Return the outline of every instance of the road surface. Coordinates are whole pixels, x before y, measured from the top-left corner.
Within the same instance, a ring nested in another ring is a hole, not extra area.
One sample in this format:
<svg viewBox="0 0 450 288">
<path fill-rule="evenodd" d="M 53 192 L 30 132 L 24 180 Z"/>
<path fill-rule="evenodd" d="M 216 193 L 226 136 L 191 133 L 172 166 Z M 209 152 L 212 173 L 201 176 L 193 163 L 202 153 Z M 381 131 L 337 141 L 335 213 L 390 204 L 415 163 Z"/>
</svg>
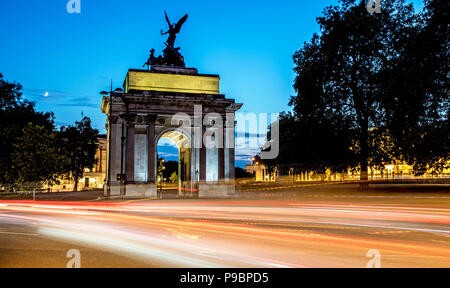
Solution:
<svg viewBox="0 0 450 288">
<path fill-rule="evenodd" d="M 80 250 L 82 267 L 240 267 L 276 268 L 284 267 L 366 267 L 369 261 L 374 260 L 382 267 L 450 267 L 450 193 L 361 194 L 351 191 L 346 193 L 304 194 L 299 197 L 281 201 L 267 196 L 256 199 L 131 201 L 125 202 L 66 202 L 0 201 L 0 267 L 65 267 L 68 261 L 67 252 L 71 249 Z"/>
</svg>

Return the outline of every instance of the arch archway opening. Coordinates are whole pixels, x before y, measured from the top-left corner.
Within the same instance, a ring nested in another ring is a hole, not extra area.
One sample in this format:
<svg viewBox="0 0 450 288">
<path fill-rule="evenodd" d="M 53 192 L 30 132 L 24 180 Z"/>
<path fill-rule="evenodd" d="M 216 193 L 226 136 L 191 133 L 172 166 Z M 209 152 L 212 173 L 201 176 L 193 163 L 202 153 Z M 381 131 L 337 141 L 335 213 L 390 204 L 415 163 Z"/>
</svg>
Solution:
<svg viewBox="0 0 450 288">
<path fill-rule="evenodd" d="M 191 179 L 191 147 L 189 139 L 182 133 L 174 130 L 163 133 L 156 142 L 157 164 L 157 182 L 159 186 L 159 190 L 162 197 L 168 197 L 166 198 L 184 196 L 187 188 L 186 187 L 190 185 Z"/>
</svg>

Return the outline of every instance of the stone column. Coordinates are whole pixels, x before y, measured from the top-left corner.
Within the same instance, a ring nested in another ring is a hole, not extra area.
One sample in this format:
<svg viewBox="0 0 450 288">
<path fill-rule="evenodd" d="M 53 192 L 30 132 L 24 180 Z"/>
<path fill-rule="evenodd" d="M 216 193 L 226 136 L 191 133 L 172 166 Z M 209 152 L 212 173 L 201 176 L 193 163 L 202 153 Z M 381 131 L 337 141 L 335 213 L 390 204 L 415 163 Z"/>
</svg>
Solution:
<svg viewBox="0 0 450 288">
<path fill-rule="evenodd" d="M 118 134 L 118 127 L 121 126 L 117 123 L 119 118 L 116 116 L 111 116 L 111 122 L 109 125 L 109 134 L 108 149 L 111 151 L 108 151 L 109 155 L 110 155 L 107 168 L 109 173 L 110 177 L 111 184 L 117 182 L 116 175 L 118 170 L 120 172 L 120 134 Z"/>
<path fill-rule="evenodd" d="M 206 148 L 204 142 L 204 137 L 206 133 L 206 128 L 203 124 L 202 127 L 202 133 L 201 142 L 202 140 L 200 151 L 200 181 L 206 181 Z"/>
<path fill-rule="evenodd" d="M 106 184 L 104 188 L 104 196 L 109 197 L 110 195 L 110 187 L 112 179 L 111 174 L 111 154 L 112 156 L 111 149 L 111 131 L 111 124 L 109 118 L 111 117 L 108 117 L 108 121 L 106 125 L 107 133 L 106 154 L 107 154 L 106 165 Z"/>
<path fill-rule="evenodd" d="M 148 136 L 148 182 L 151 183 L 156 183 L 156 160 L 155 156 L 156 152 L 156 147 L 157 143 L 155 143 L 155 122 L 157 117 L 153 115 L 149 116 L 147 136 Z"/>
<path fill-rule="evenodd" d="M 225 179 L 225 149 L 224 137 L 226 132 L 224 127 L 222 127 L 222 131 L 219 132 L 223 134 L 221 135 L 219 135 L 219 139 L 218 156 L 218 180 L 220 181 L 224 181 Z M 222 123 L 224 123 L 223 120 Z"/>
<path fill-rule="evenodd" d="M 235 150 L 236 149 L 233 148 L 229 149 L 229 176 L 230 180 L 234 181 L 235 179 Z"/>
<path fill-rule="evenodd" d="M 120 195 L 120 190 L 119 181 L 117 181 L 117 176 L 120 172 L 120 166 L 121 138 L 120 140 L 121 134 L 121 125 L 119 121 L 119 118 L 116 114 L 111 117 L 111 122 L 108 127 L 109 129 L 108 150 L 108 154 L 109 160 L 107 164 L 107 169 L 109 174 L 110 180 L 110 185 L 107 190 L 109 196 L 116 196 Z"/>
<path fill-rule="evenodd" d="M 226 147 L 228 156 L 226 160 L 229 162 L 227 164 L 229 168 L 228 174 L 227 176 L 228 180 L 233 181 L 235 180 L 235 126 L 236 126 L 234 110 L 232 113 L 228 112 L 227 114 L 226 125 L 225 134 L 226 132 Z"/>
<path fill-rule="evenodd" d="M 135 158 L 134 160 L 135 154 L 135 126 L 134 121 L 130 121 L 130 123 L 128 123 L 127 130 L 128 131 L 127 136 L 127 156 L 126 166 L 127 184 L 134 184 L 135 164 Z"/>
</svg>

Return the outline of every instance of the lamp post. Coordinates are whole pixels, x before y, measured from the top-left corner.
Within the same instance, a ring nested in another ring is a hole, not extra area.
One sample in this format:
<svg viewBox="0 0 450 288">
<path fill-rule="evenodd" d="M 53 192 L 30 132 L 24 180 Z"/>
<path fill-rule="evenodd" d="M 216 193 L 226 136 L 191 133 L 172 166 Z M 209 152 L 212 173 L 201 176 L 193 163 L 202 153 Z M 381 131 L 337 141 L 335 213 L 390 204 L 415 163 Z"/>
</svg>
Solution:
<svg viewBox="0 0 450 288">
<path fill-rule="evenodd" d="M 106 182 L 107 188 L 107 197 L 109 198 L 111 195 L 111 171 L 112 173 L 111 166 L 111 151 L 112 139 L 111 134 L 112 120 L 113 96 L 116 94 L 122 93 L 124 91 L 120 88 L 118 88 L 113 91 L 112 84 L 111 82 L 111 89 L 109 92 L 105 91 L 99 92 L 103 96 L 109 96 L 109 104 L 108 123 L 109 121 L 108 128 L 108 135 L 109 141 L 108 145 L 107 166 L 107 184 Z"/>
<path fill-rule="evenodd" d="M 127 118 L 128 113 L 124 113 L 120 114 L 121 119 L 122 117 L 121 130 L 121 157 L 120 172 L 121 170 L 120 181 L 120 190 L 121 200 L 126 194 L 126 189 L 125 184 L 126 178 L 125 180 L 124 164 L 125 164 L 123 160 L 124 158 L 125 143 L 127 139 L 125 133 L 125 121 L 128 121 L 128 116 Z"/>
<path fill-rule="evenodd" d="M 120 93 L 120 95 L 121 99 L 125 106 L 125 113 L 122 113 L 120 116 L 122 119 L 121 152 L 121 175 L 120 179 L 121 191 L 121 196 L 122 200 L 123 198 L 126 194 L 126 187 L 127 181 L 126 177 L 125 168 L 126 162 L 128 162 L 128 154 L 125 162 L 124 164 L 125 143 L 128 143 L 128 138 L 127 140 L 128 134 L 128 124 L 130 120 L 129 105 L 129 104 L 128 100 L 123 93 Z M 127 124 L 126 129 L 125 126 L 125 121 Z"/>
<path fill-rule="evenodd" d="M 166 159 L 162 158 L 157 162 L 159 162 L 158 169 L 159 174 L 160 190 L 160 198 L 162 201 L 163 197 L 163 183 L 164 175 L 163 171 L 165 170 L 165 160 Z"/>
</svg>

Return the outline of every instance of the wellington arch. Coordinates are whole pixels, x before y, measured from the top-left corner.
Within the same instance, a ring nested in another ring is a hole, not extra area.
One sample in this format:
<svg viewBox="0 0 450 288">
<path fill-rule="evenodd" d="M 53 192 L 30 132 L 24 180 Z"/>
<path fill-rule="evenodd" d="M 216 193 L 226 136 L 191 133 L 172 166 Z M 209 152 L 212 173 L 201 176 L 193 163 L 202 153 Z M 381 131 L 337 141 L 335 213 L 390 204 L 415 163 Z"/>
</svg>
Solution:
<svg viewBox="0 0 450 288">
<path fill-rule="evenodd" d="M 179 159 L 183 166 L 180 185 L 188 191 L 193 191 L 197 193 L 189 193 L 190 197 L 208 198 L 213 197 L 229 197 L 234 194 L 235 144 L 234 145 L 235 125 L 234 114 L 243 106 L 220 93 L 220 75 L 200 74 L 197 69 L 165 65 L 153 65 L 147 70 L 130 69 L 125 77 L 123 92 L 113 92 L 103 97 L 101 109 L 107 115 L 108 149 L 106 196 L 121 196 L 125 198 L 157 198 L 157 143 L 162 138 L 168 138 L 177 144 L 179 151 Z M 210 140 L 215 145 L 209 145 L 206 139 Z M 180 196 L 189 197 L 183 194 L 180 189 Z"/>
</svg>

